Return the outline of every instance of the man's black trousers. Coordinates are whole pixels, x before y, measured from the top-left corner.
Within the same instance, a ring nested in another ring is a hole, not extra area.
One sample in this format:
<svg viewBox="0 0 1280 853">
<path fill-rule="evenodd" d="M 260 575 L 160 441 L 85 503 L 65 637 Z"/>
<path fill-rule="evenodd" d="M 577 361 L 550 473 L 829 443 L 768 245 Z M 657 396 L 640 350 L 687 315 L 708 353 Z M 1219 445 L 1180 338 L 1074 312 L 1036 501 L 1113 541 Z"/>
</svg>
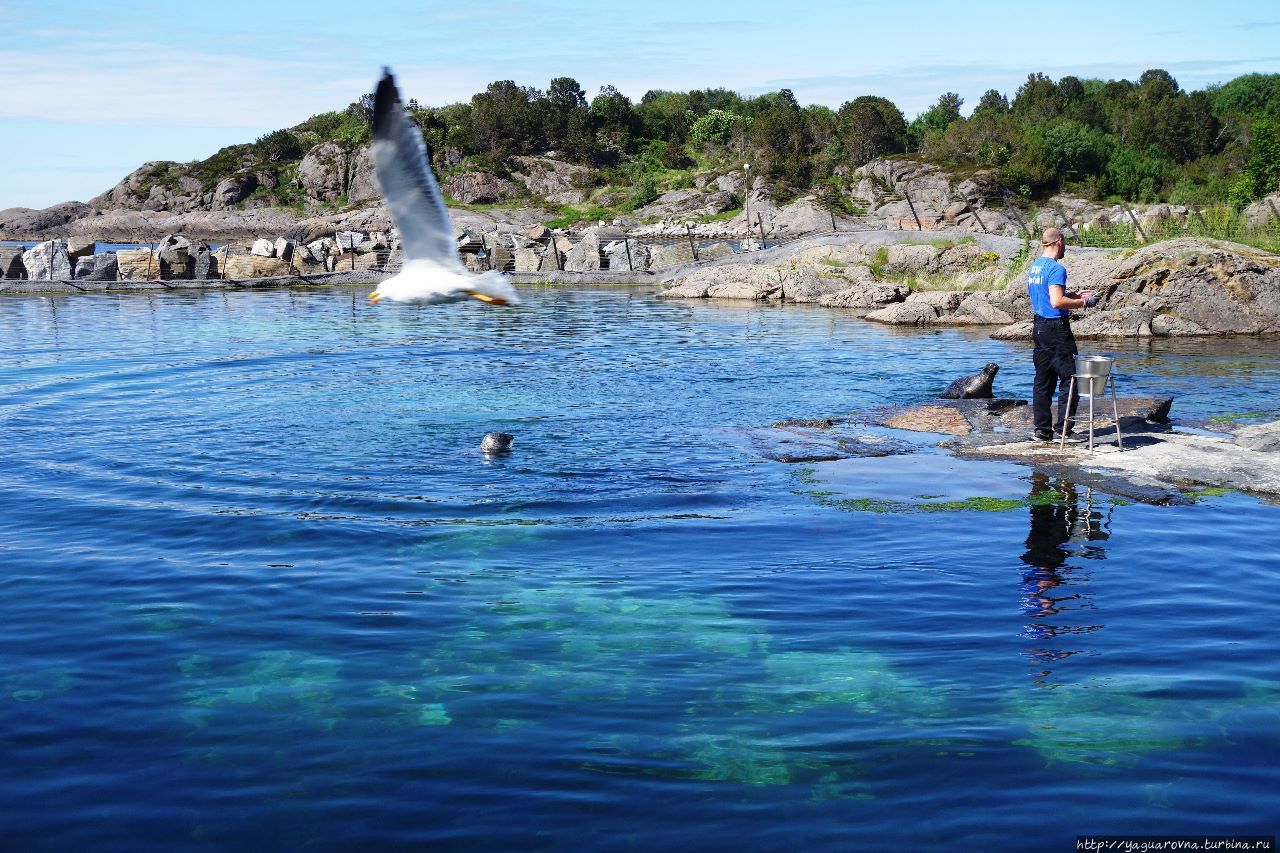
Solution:
<svg viewBox="0 0 1280 853">
<path fill-rule="evenodd" d="M 1061 434 L 1065 410 L 1075 369 L 1075 357 L 1078 351 L 1068 318 L 1049 318 L 1035 317 L 1033 331 L 1033 359 L 1035 373 L 1032 396 L 1033 427 L 1037 433 L 1052 432 Z M 1066 414 L 1068 432 L 1072 427 L 1079 399 L 1077 394 L 1072 401 L 1071 411 Z M 1058 394 L 1057 417 L 1051 420 L 1051 405 L 1055 386 Z"/>
</svg>

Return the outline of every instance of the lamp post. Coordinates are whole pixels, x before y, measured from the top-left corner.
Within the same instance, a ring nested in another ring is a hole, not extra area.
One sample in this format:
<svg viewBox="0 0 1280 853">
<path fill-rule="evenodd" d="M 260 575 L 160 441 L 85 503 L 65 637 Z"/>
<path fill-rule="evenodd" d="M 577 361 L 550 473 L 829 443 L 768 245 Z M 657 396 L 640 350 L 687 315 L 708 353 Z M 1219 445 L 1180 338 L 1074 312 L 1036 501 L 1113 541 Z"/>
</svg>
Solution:
<svg viewBox="0 0 1280 853">
<path fill-rule="evenodd" d="M 746 249 L 746 245 L 750 238 L 749 195 L 751 187 L 750 176 L 750 163 L 743 163 L 744 174 L 745 172 L 743 194 L 745 221 L 745 227 L 746 237 L 744 243 L 744 250 Z"/>
</svg>

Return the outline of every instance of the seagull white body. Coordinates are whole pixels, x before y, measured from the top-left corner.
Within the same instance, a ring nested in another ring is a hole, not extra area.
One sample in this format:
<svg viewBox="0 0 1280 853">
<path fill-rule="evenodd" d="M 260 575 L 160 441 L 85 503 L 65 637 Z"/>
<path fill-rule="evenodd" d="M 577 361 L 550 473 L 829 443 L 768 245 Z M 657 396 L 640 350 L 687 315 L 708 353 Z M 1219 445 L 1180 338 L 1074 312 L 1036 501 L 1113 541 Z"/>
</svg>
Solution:
<svg viewBox="0 0 1280 853">
<path fill-rule="evenodd" d="M 418 305 L 438 304 L 475 298 L 492 304 L 514 305 L 520 302 L 515 290 L 500 272 L 469 274 L 458 257 L 450 218 L 431 168 L 420 130 L 405 114 L 391 74 L 386 70 L 375 91 L 373 142 L 371 146 L 376 181 L 398 230 L 405 261 L 401 272 L 381 282 L 369 298 L 376 303 L 383 300 Z"/>
</svg>

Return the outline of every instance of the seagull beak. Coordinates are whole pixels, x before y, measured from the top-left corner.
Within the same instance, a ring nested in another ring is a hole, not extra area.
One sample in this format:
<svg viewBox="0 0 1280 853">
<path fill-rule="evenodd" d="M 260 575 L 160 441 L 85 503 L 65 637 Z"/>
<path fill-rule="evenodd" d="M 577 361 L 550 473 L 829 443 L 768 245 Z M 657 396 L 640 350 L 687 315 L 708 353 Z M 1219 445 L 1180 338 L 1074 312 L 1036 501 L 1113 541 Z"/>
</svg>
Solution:
<svg viewBox="0 0 1280 853">
<path fill-rule="evenodd" d="M 375 290 L 374 292 L 370 293 L 368 298 L 372 303 L 376 304 L 382 298 L 380 293 Z"/>
<path fill-rule="evenodd" d="M 498 297 L 492 296 L 475 291 L 469 291 L 470 295 L 480 301 L 492 304 L 501 305 L 509 305 L 508 300 Z"/>
</svg>

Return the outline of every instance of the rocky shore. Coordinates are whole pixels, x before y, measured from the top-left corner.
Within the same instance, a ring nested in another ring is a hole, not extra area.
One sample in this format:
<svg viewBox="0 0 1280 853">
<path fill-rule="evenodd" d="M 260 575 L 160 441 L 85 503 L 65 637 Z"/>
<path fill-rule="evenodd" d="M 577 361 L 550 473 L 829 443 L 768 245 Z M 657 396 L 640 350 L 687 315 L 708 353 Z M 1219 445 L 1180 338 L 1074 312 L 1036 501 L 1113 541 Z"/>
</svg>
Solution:
<svg viewBox="0 0 1280 853">
<path fill-rule="evenodd" d="M 1244 491 L 1268 499 L 1280 499 L 1280 421 L 1245 425 L 1217 424 L 1213 430 L 1178 425 L 1170 419 L 1171 398 L 1120 398 L 1119 425 L 1125 447 L 1120 448 L 1108 405 L 1107 418 L 1098 420 L 1093 453 L 1085 446 L 1032 442 L 1029 406 L 1022 399 L 938 400 L 901 408 L 889 408 L 842 419 L 785 421 L 754 432 L 748 437 L 756 452 L 767 459 L 791 463 L 847 460 L 855 466 L 860 459 L 899 456 L 931 466 L 930 456 L 940 452 L 964 459 L 1005 461 L 1024 465 L 1122 497 L 1151 504 L 1190 504 L 1203 489 Z"/>
<path fill-rule="evenodd" d="M 1007 238 L 934 231 L 926 241 L 888 232 L 826 236 L 747 256 L 737 255 L 705 265 L 680 267 L 664 277 L 664 298 L 723 298 L 806 303 L 859 310 L 869 320 L 898 326 L 995 325 L 994 338 L 1023 339 L 1031 337 L 1031 309 L 1020 273 L 1031 259 L 1032 243 Z M 1180 238 L 1129 250 L 1071 250 L 1066 260 L 1071 287 L 1096 291 L 1102 297 L 1097 308 L 1076 313 L 1073 325 L 1076 338 L 1228 335 L 1280 333 L 1280 256 L 1241 245 L 1197 238 Z"/>
</svg>

